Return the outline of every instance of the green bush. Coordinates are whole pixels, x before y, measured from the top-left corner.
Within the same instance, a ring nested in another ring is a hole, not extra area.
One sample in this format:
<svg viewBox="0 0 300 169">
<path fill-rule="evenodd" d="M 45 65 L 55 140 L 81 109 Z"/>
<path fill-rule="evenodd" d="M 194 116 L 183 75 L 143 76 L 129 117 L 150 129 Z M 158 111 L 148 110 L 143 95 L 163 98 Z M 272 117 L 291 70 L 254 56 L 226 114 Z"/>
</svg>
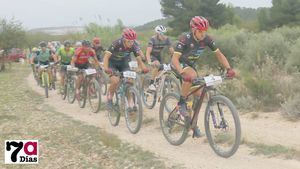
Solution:
<svg viewBox="0 0 300 169">
<path fill-rule="evenodd" d="M 300 58 L 299 60 L 300 54 L 300 38 L 298 38 L 298 39 L 295 43 L 291 48 L 291 52 L 288 56 L 287 59 L 286 68 L 290 71 L 294 70 L 293 69 L 297 71 L 300 71 Z"/>
</svg>

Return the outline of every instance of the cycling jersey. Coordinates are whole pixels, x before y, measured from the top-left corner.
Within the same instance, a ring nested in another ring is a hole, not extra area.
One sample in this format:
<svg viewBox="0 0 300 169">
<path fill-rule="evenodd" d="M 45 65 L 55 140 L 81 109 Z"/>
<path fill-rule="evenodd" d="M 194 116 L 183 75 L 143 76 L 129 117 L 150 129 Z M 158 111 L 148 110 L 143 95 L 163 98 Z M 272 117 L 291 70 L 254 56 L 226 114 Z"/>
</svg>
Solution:
<svg viewBox="0 0 300 169">
<path fill-rule="evenodd" d="M 71 47 L 69 50 L 70 51 L 65 51 L 67 50 L 63 47 L 60 47 L 62 48 L 58 48 L 60 49 L 58 50 L 56 55 L 60 56 L 61 58 L 60 62 L 64 65 L 69 65 L 71 61 L 72 57 L 73 55 L 74 57 L 75 52 L 74 48 Z"/>
<path fill-rule="evenodd" d="M 75 56 L 74 56 L 76 59 L 75 63 L 78 64 L 87 64 L 89 63 L 88 60 L 90 57 L 94 57 L 95 55 L 95 53 L 93 49 L 89 48 L 80 47 L 78 48 L 77 48 L 75 52 Z"/>
<path fill-rule="evenodd" d="M 51 53 L 49 49 L 47 49 L 44 51 L 40 50 L 37 56 L 38 57 L 38 61 L 44 63 L 46 63 L 50 61 L 52 57 Z"/>
<path fill-rule="evenodd" d="M 98 61 L 102 62 L 103 60 L 102 55 L 101 55 L 103 50 L 104 51 L 105 51 L 102 46 L 97 47 L 93 46 L 92 48 L 93 48 L 96 54 Z"/>
<path fill-rule="evenodd" d="M 131 48 L 127 48 L 125 47 L 123 42 L 123 38 L 120 38 L 112 43 L 108 50 L 111 54 L 110 61 L 122 62 L 127 61 L 127 62 L 131 59 L 130 56 L 131 52 L 133 52 L 136 58 L 139 54 L 140 49 L 139 44 L 135 41 Z"/>
<path fill-rule="evenodd" d="M 184 35 L 180 38 L 178 43 L 176 45 L 175 49 L 175 53 L 177 53 L 181 54 L 180 60 L 179 58 L 180 63 L 190 65 L 188 66 L 194 67 L 195 62 L 198 60 L 203 53 L 206 46 L 208 46 L 211 50 L 215 52 L 218 49 L 213 40 L 210 36 L 207 35 L 206 34 L 204 39 L 200 41 L 196 41 L 191 33 Z"/>
<path fill-rule="evenodd" d="M 161 52 L 165 46 L 169 47 L 171 46 L 171 42 L 169 38 L 168 37 L 164 40 L 160 40 L 156 35 L 152 37 L 151 37 L 150 41 L 148 43 L 148 47 L 152 47 L 152 51 L 151 51 L 150 55 L 156 57 L 160 57 L 161 53 Z"/>
</svg>

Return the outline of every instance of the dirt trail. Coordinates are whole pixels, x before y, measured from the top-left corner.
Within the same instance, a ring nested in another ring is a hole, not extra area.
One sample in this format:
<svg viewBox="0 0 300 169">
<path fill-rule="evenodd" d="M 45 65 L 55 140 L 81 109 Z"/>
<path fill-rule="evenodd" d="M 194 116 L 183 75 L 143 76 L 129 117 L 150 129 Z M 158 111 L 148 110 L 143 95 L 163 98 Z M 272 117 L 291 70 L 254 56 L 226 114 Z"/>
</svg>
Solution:
<svg viewBox="0 0 300 169">
<path fill-rule="evenodd" d="M 158 118 L 158 111 L 144 109 L 144 115 L 148 118 L 155 118 L 154 122 L 148 125 L 144 125 L 138 134 L 134 135 L 130 134 L 125 125 L 124 119 L 121 118 L 120 125 L 116 127 L 111 126 L 107 118 L 106 111 L 99 112 L 98 114 L 91 113 L 88 105 L 85 109 L 80 109 L 76 101 L 74 104 L 68 104 L 67 101 L 62 101 L 56 91 L 50 91 L 50 95 L 46 102 L 60 112 L 67 114 L 75 119 L 83 121 L 87 123 L 104 129 L 108 132 L 116 135 L 121 139 L 125 141 L 139 146 L 146 150 L 153 152 L 168 162 L 175 164 L 183 164 L 183 166 L 188 168 L 203 169 L 259 169 L 300 169 L 300 161 L 294 160 L 285 160 L 277 158 L 269 158 L 262 156 L 256 156 L 250 155 L 250 150 L 247 146 L 241 145 L 238 151 L 233 157 L 226 159 L 219 157 L 214 153 L 207 143 L 203 143 L 204 139 L 196 139 L 188 138 L 185 143 L 180 146 L 173 146 L 168 143 L 163 136 L 159 127 Z M 298 133 L 299 129 L 299 123 L 274 122 L 269 119 L 245 120 L 250 118 L 244 116 L 241 120 L 243 137 L 249 135 L 249 139 L 264 141 L 278 144 L 285 143 L 299 148 L 300 141 Z M 36 86 L 36 85 L 31 74 L 27 80 L 30 87 L 35 91 L 43 95 L 44 93 L 43 89 Z"/>
</svg>

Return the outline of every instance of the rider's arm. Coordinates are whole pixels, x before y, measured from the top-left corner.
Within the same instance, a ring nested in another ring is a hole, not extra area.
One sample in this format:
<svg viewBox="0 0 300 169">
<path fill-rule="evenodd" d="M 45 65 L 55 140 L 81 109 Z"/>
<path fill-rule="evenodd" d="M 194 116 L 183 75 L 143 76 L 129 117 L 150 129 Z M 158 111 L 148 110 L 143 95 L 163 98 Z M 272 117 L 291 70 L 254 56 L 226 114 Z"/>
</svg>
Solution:
<svg viewBox="0 0 300 169">
<path fill-rule="evenodd" d="M 169 54 L 172 55 L 173 55 L 174 51 L 174 49 L 171 45 L 169 48 Z"/>
<path fill-rule="evenodd" d="M 216 56 L 219 62 L 220 63 L 227 69 L 231 68 L 229 63 L 227 59 L 224 55 L 220 50 L 221 49 L 218 49 L 215 51 L 216 55 Z"/>
<path fill-rule="evenodd" d="M 150 55 L 152 50 L 152 47 L 148 46 L 146 50 L 146 58 L 148 63 L 152 62 L 151 61 Z"/>
<path fill-rule="evenodd" d="M 180 58 L 182 54 L 179 52 L 174 52 L 172 56 L 171 63 L 172 61 L 172 64 L 179 73 L 182 74 L 183 70 L 180 65 L 179 58 Z"/>
<path fill-rule="evenodd" d="M 145 64 L 144 64 L 142 59 L 143 53 L 141 50 L 137 53 L 139 53 L 137 57 L 136 58 L 136 59 L 138 63 L 138 64 L 143 71 L 146 67 Z"/>
<path fill-rule="evenodd" d="M 77 60 L 76 56 L 73 56 L 71 62 L 71 66 L 74 67 L 75 65 L 76 60 Z"/>
<path fill-rule="evenodd" d="M 110 51 L 105 51 L 104 53 L 103 64 L 104 70 L 108 70 L 109 66 L 108 68 L 109 64 L 109 60 L 112 54 Z"/>
</svg>

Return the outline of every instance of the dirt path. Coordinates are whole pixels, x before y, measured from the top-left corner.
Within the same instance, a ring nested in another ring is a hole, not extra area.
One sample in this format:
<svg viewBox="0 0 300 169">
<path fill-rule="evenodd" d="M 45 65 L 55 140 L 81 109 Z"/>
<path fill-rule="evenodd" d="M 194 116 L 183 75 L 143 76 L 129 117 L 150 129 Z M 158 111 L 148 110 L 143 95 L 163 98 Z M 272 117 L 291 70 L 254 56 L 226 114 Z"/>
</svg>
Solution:
<svg viewBox="0 0 300 169">
<path fill-rule="evenodd" d="M 256 156 L 250 155 L 251 150 L 246 146 L 242 145 L 234 156 L 228 159 L 221 158 L 216 155 L 209 146 L 208 143 L 203 143 L 204 138 L 195 140 L 189 137 L 184 144 L 180 146 L 173 146 L 168 143 L 163 136 L 159 128 L 157 111 L 149 110 L 144 109 L 145 118 L 156 118 L 153 122 L 147 125 L 144 125 L 139 133 L 135 135 L 130 134 L 126 127 L 123 118 L 120 122 L 120 126 L 116 127 L 111 126 L 106 116 L 106 112 L 104 111 L 97 114 L 90 113 L 89 106 L 84 109 L 80 109 L 77 103 L 69 104 L 65 101 L 62 101 L 59 95 L 54 91 L 50 91 L 50 96 L 47 100 L 48 103 L 59 111 L 64 113 L 74 118 L 104 129 L 108 132 L 116 135 L 121 139 L 127 142 L 141 146 L 143 149 L 148 150 L 167 160 L 175 164 L 179 163 L 184 165 L 184 167 L 197 169 L 201 168 L 206 169 L 251 169 L 255 168 L 266 169 L 272 168 L 273 169 L 300 169 L 300 161 L 294 160 L 286 160 L 275 158 L 268 158 L 264 156 Z M 273 142 L 277 144 L 284 143 L 291 138 L 292 138 L 288 144 L 299 148 L 299 139 L 297 135 L 299 127 L 299 123 L 291 130 L 290 126 L 285 126 L 285 123 L 276 123 L 273 127 L 271 121 L 262 123 L 261 120 L 252 120 L 252 122 L 247 122 L 248 116 L 242 119 L 242 133 L 252 139 L 264 138 L 261 141 Z M 33 79 L 32 75 L 30 75 L 27 80 L 29 85 L 35 91 L 41 94 L 44 94 L 42 88 L 37 87 Z M 280 129 L 280 134 L 275 132 L 274 137 L 279 137 L 273 141 L 273 134 L 272 130 L 275 125 L 276 129 Z M 255 126 L 252 129 L 251 126 Z"/>
</svg>

